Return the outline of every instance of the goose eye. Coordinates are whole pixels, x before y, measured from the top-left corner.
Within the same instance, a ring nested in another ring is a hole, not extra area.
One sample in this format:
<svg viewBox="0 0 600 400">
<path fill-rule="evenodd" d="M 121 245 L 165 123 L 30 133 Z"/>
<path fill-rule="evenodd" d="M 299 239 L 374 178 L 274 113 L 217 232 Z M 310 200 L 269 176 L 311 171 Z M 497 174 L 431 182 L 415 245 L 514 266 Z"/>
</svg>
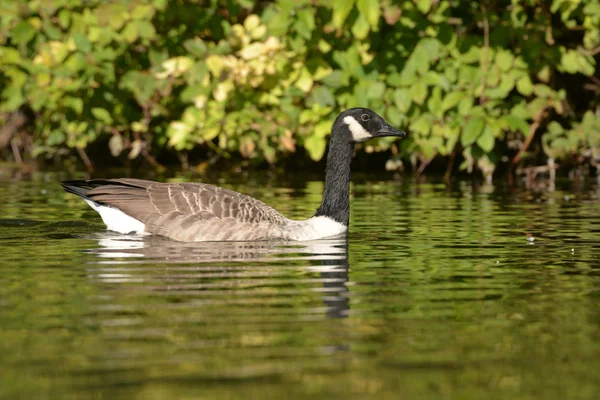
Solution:
<svg viewBox="0 0 600 400">
<path fill-rule="evenodd" d="M 365 114 L 362 114 L 361 116 L 361 120 L 365 122 L 369 120 L 369 115 Z"/>
</svg>

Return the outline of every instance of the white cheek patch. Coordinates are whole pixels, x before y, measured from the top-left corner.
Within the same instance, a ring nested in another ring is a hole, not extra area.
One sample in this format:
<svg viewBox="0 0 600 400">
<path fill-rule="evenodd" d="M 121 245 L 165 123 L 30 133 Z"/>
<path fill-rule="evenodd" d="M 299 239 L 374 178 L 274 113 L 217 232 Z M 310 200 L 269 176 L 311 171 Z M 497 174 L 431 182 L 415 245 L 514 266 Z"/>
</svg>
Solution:
<svg viewBox="0 0 600 400">
<path fill-rule="evenodd" d="M 346 116 L 343 121 L 345 123 L 348 125 L 353 138 L 357 142 L 362 142 L 367 140 L 373 137 L 369 132 L 365 130 L 361 124 L 352 116 Z"/>
</svg>

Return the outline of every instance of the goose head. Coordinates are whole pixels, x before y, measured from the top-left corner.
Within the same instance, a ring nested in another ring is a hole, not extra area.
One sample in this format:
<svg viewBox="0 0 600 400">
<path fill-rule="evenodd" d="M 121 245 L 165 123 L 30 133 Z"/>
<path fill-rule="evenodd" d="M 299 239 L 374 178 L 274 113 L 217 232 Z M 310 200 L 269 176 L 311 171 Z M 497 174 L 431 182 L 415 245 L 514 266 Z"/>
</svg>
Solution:
<svg viewBox="0 0 600 400">
<path fill-rule="evenodd" d="M 373 138 L 382 137 L 406 137 L 406 133 L 393 127 L 385 121 L 382 117 L 372 110 L 365 108 L 351 108 L 341 113 L 337 118 L 334 123 L 332 131 L 332 135 L 344 136 L 352 143 L 359 143 Z"/>
</svg>

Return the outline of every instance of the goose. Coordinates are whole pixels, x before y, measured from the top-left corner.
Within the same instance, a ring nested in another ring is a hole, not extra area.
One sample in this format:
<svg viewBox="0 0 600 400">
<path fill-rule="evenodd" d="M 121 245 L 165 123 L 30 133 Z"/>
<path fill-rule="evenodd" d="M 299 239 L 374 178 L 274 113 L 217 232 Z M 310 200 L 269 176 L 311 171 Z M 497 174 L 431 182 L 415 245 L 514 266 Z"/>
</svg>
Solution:
<svg viewBox="0 0 600 400">
<path fill-rule="evenodd" d="M 162 183 L 134 178 L 71 180 L 60 182 L 65 191 L 79 196 L 100 215 L 108 230 L 123 234 L 152 234 L 183 242 L 220 241 L 245 241 L 268 240 L 298 241 L 314 240 L 346 234 L 349 226 L 349 212 L 350 166 L 355 144 L 377 137 L 406 137 L 406 133 L 394 128 L 375 112 L 366 108 L 352 108 L 342 112 L 334 121 L 331 131 L 326 167 L 324 191 L 322 201 L 314 216 L 301 221 L 288 219 L 273 208 L 257 199 L 234 191 L 204 183 Z"/>
</svg>

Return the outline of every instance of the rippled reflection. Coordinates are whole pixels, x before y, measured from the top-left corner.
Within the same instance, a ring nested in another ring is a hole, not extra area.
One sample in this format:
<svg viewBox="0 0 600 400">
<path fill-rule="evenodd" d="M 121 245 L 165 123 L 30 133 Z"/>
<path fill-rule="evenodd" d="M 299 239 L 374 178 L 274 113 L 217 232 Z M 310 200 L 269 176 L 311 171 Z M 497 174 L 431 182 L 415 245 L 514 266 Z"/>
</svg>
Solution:
<svg viewBox="0 0 600 400">
<path fill-rule="evenodd" d="M 304 242 L 181 243 L 150 236 L 124 236 L 107 233 L 96 214 L 79 200 L 63 193 L 56 179 L 0 182 L 0 398 L 183 398 L 232 399 L 301 398 L 458 398 L 564 399 L 597 397 L 600 356 L 600 185 L 575 182 L 521 186 L 480 186 L 462 181 L 452 185 L 396 181 L 369 181 L 354 176 L 349 238 Z M 215 182 L 260 198 L 294 219 L 310 216 L 321 200 L 322 182 L 297 180 L 289 182 L 254 181 L 239 183 Z"/>
<path fill-rule="evenodd" d="M 323 302 L 326 307 L 326 316 L 333 318 L 343 318 L 348 308 L 348 249 L 346 237 L 300 242 L 252 241 L 238 242 L 209 242 L 191 243 L 179 242 L 156 236 L 121 235 L 108 232 L 91 234 L 88 239 L 97 240 L 98 246 L 87 251 L 102 259 L 92 263 L 106 266 L 90 269 L 90 278 L 107 283 L 152 283 L 146 289 L 154 291 L 185 291 L 209 289 L 216 290 L 220 287 L 245 287 L 262 282 L 266 278 L 275 278 L 279 276 L 288 276 L 291 270 L 302 273 L 318 273 L 322 286 L 309 289 L 323 294 Z M 159 263 L 165 266 L 159 273 L 141 275 L 136 272 L 147 272 L 146 268 L 140 269 L 128 265 Z M 289 264 L 287 267 L 282 265 L 268 266 L 272 262 Z M 200 283 L 204 279 L 211 280 L 211 283 Z M 292 262 L 299 265 L 288 266 Z M 161 281 L 165 285 L 156 285 Z M 137 286 L 138 291 L 144 286 Z"/>
</svg>

